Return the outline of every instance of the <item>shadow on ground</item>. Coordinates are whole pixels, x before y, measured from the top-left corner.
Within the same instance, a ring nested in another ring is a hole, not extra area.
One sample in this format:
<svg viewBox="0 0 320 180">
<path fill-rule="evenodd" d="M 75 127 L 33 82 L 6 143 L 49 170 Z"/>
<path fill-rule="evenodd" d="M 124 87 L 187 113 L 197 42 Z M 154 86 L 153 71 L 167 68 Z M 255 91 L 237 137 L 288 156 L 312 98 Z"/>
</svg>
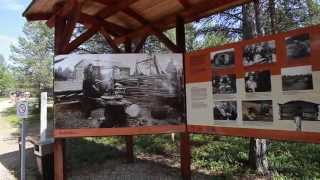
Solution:
<svg viewBox="0 0 320 180">
<path fill-rule="evenodd" d="M 112 146 L 83 139 L 75 139 L 67 141 L 67 175 L 68 179 L 77 180 L 87 180 L 91 179 L 98 180 L 102 180 L 106 179 L 111 180 L 180 180 L 180 167 L 172 167 L 169 165 L 153 161 L 152 159 L 156 159 L 160 157 L 158 156 L 155 158 L 152 157 L 148 158 L 137 156 L 137 157 L 134 163 L 128 163 L 125 157 L 125 152 L 123 149 Z M 200 173 L 194 172 L 192 179 L 199 180 L 226 179 L 223 177 L 211 176 Z M 180 163 L 178 162 L 173 163 L 174 164 Z"/>
<path fill-rule="evenodd" d="M 7 170 L 4 172 L 0 172 L 1 176 L 0 179 L 10 180 L 13 179 L 20 179 L 20 152 L 18 151 L 13 151 L 15 152 L 10 152 L 5 154 L 1 154 L 0 157 L 0 161 L 1 165 Z M 27 157 L 26 162 L 26 175 L 27 179 L 37 180 L 39 178 L 37 174 L 37 171 L 35 158 L 33 154 L 33 148 L 29 148 L 26 152 Z"/>
</svg>

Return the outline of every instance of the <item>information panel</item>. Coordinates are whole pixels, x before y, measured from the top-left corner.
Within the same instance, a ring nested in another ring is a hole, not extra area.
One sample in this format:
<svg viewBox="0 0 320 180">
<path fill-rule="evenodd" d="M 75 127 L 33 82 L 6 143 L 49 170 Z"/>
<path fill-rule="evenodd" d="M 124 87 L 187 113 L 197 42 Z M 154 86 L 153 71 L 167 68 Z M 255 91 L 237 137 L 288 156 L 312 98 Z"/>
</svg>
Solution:
<svg viewBox="0 0 320 180">
<path fill-rule="evenodd" d="M 320 132 L 320 25 L 307 28 L 270 36 L 261 37 L 254 39 L 198 51 L 186 55 L 186 77 L 187 119 L 188 125 L 197 125 L 263 129 L 286 130 L 312 132 Z"/>
<path fill-rule="evenodd" d="M 167 125 L 177 125 L 182 124 L 185 116 L 185 95 L 183 65 L 183 59 L 181 54 L 164 54 L 158 55 L 136 54 L 90 54 L 80 55 L 73 54 L 69 55 L 60 55 L 54 58 L 54 91 L 55 103 L 54 107 L 55 123 L 55 129 L 62 129 L 99 128 L 134 127 L 152 126 Z"/>
</svg>

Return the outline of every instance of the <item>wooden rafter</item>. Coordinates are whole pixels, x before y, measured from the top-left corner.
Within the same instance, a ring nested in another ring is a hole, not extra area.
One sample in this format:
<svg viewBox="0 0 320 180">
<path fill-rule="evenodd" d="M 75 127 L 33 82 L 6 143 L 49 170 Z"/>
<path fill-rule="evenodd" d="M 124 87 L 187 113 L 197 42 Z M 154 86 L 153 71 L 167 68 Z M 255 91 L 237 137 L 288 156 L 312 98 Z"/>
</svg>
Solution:
<svg viewBox="0 0 320 180">
<path fill-rule="evenodd" d="M 80 8 L 80 4 L 78 3 L 76 3 L 74 7 L 70 16 L 68 17 L 67 18 L 66 26 L 64 34 L 64 36 L 63 36 L 65 41 L 64 42 L 64 46 L 63 48 L 67 47 L 66 46 L 70 41 L 74 30 L 78 21 L 80 14 L 81 9 Z"/>
<path fill-rule="evenodd" d="M 119 2 L 112 6 L 109 6 L 101 10 L 97 15 L 99 17 L 105 19 L 117 13 L 118 12 L 122 11 L 122 10 L 127 8 L 128 7 L 132 4 L 138 1 L 139 0 L 123 0 Z"/>
<path fill-rule="evenodd" d="M 47 24 L 49 27 L 53 27 L 55 25 L 55 21 L 58 15 L 60 17 L 65 17 L 73 12 L 75 7 L 78 6 L 78 1 L 76 0 L 70 0 L 63 4 L 61 3 L 56 4 L 54 8 L 56 12 L 54 12 L 52 16 L 48 19 Z"/>
<path fill-rule="evenodd" d="M 135 48 L 134 53 L 139 53 L 143 47 L 143 45 L 144 45 L 147 38 L 147 36 L 143 37 L 141 39 L 137 44 Z"/>
<path fill-rule="evenodd" d="M 163 43 L 172 51 L 174 52 L 178 52 L 180 50 L 178 50 L 179 48 L 168 38 L 159 30 L 155 27 L 147 20 L 143 17 L 131 9 L 127 8 L 128 9 L 124 10 L 125 13 L 135 19 L 143 25 L 149 25 L 152 33 Z"/>
<path fill-rule="evenodd" d="M 106 31 L 104 27 L 100 27 L 100 30 L 99 30 L 102 35 L 108 43 L 115 53 L 120 53 L 122 52 L 119 47 L 115 44 L 113 40 L 110 36 L 108 32 Z"/>
<path fill-rule="evenodd" d="M 89 39 L 95 34 L 97 33 L 98 29 L 96 28 L 92 28 L 90 29 L 89 29 L 74 40 L 71 43 L 67 44 L 64 50 L 65 53 L 69 53 L 71 52 L 83 43 Z"/>
<path fill-rule="evenodd" d="M 251 1 L 250 0 L 246 0 L 238 1 L 234 2 L 234 0 L 215 1 L 209 0 L 205 1 L 195 5 L 190 8 L 186 9 L 183 10 L 178 13 L 176 13 L 163 17 L 163 18 L 156 21 L 151 24 L 146 25 L 141 28 L 138 29 L 123 36 L 114 39 L 117 44 L 123 43 L 126 39 L 140 37 L 147 34 L 151 34 L 153 32 L 152 30 L 152 26 L 155 26 L 157 29 L 162 30 L 167 29 L 171 27 L 174 27 L 176 21 L 176 17 L 179 16 L 186 20 L 184 21 L 186 22 L 190 22 L 191 20 L 195 20 L 203 17 L 207 15 L 202 13 L 212 9 L 216 7 L 220 7 L 219 9 L 215 9 L 215 11 L 219 11 L 226 8 L 231 6 L 230 4 L 231 2 L 233 7 L 234 6 L 247 2 Z"/>
<path fill-rule="evenodd" d="M 179 0 L 180 4 L 184 6 L 184 8 L 190 8 L 191 6 L 190 2 L 187 0 Z"/>
</svg>

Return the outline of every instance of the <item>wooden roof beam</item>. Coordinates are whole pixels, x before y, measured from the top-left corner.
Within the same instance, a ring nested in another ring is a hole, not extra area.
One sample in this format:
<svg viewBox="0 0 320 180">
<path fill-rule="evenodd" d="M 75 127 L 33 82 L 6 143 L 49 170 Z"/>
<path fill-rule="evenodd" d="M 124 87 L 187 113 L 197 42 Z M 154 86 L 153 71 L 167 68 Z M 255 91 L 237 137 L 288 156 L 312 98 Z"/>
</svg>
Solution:
<svg viewBox="0 0 320 180">
<path fill-rule="evenodd" d="M 108 43 L 115 53 L 122 53 L 121 49 L 116 45 L 118 44 L 115 44 L 113 40 L 109 34 L 105 29 L 104 27 L 100 27 L 100 30 L 99 30 L 102 35 Z"/>
<path fill-rule="evenodd" d="M 191 6 L 190 2 L 187 0 L 179 0 L 180 4 L 185 8 L 190 8 Z"/>
<path fill-rule="evenodd" d="M 76 0 L 70 0 L 65 3 L 59 3 L 55 5 L 54 10 L 55 11 L 49 19 L 48 18 L 47 24 L 50 28 L 54 27 L 57 16 L 61 17 L 65 17 L 73 12 L 74 8 L 76 8 L 78 5 L 78 1 Z"/>
<path fill-rule="evenodd" d="M 170 28 L 176 21 L 176 17 L 179 16 L 184 19 L 185 19 L 185 22 L 188 22 L 196 20 L 206 16 L 201 13 L 205 12 L 214 8 L 216 7 L 216 11 L 220 11 L 228 7 L 230 7 L 230 3 L 232 3 L 232 6 L 240 5 L 247 2 L 249 2 L 252 0 L 239 0 L 235 2 L 234 0 L 215 1 L 209 0 L 207 0 L 203 2 L 193 6 L 191 8 L 183 10 L 179 13 L 172 14 L 165 17 L 152 23 L 154 27 L 160 30 L 162 30 Z M 115 43 L 119 44 L 124 42 L 127 39 L 135 38 L 143 36 L 147 34 L 151 34 L 153 32 L 152 29 L 152 25 L 148 24 L 143 27 L 136 30 L 123 36 L 116 38 L 115 39 Z"/>
<path fill-rule="evenodd" d="M 83 43 L 89 39 L 94 35 L 97 33 L 98 29 L 96 28 L 92 28 L 90 29 L 89 29 L 74 40 L 70 43 L 67 44 L 64 50 L 64 54 L 65 53 L 67 54 L 71 52 L 78 47 Z"/>
<path fill-rule="evenodd" d="M 66 23 L 66 27 L 64 33 L 64 44 L 65 46 L 63 48 L 70 42 L 72 36 L 77 23 L 80 16 L 81 11 L 79 2 L 77 3 L 74 8 L 71 14 L 67 19 Z"/>
<path fill-rule="evenodd" d="M 105 8 L 101 11 L 98 13 L 97 14 L 98 17 L 105 19 L 125 9 L 131 5 L 132 4 L 138 1 L 139 0 L 123 0 L 118 3 L 112 6 L 109 6 Z"/>
</svg>

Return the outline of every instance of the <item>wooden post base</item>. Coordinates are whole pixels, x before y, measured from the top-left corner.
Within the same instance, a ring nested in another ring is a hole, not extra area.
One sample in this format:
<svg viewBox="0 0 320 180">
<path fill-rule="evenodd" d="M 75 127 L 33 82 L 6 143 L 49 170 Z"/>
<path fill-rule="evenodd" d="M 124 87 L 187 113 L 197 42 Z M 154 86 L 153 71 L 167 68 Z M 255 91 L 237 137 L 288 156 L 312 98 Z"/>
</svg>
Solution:
<svg viewBox="0 0 320 180">
<path fill-rule="evenodd" d="M 126 140 L 126 151 L 127 161 L 128 163 L 132 163 L 134 162 L 134 158 L 133 145 L 133 136 L 125 136 Z"/>
<path fill-rule="evenodd" d="M 180 136 L 180 147 L 181 165 L 181 175 L 183 179 L 184 180 L 191 180 L 191 156 L 190 154 L 191 150 L 189 138 L 189 133 L 181 133 Z"/>
</svg>

